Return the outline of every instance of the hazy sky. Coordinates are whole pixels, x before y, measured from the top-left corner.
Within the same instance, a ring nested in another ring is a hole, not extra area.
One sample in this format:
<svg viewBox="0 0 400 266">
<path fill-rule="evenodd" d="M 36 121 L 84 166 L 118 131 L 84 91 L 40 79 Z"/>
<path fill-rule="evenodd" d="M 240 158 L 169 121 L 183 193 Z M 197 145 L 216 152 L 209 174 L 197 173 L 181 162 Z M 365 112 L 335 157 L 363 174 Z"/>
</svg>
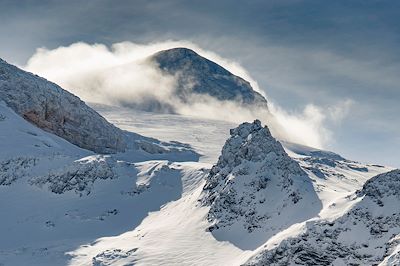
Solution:
<svg viewBox="0 0 400 266">
<path fill-rule="evenodd" d="M 339 124 L 332 123 L 333 139 L 330 148 L 352 159 L 387 164 L 400 167 L 400 1 L 285 1 L 225 1 L 144 1 L 28 1 L 0 0 L 0 58 L 23 66 L 39 46 L 52 49 L 80 41 L 110 45 L 115 42 L 128 41 L 144 43 L 168 40 L 189 40 L 203 48 L 238 62 L 245 67 L 269 97 L 287 110 L 296 111 L 311 103 L 321 107 L 337 105 L 342 102 L 352 102 L 350 111 Z"/>
</svg>

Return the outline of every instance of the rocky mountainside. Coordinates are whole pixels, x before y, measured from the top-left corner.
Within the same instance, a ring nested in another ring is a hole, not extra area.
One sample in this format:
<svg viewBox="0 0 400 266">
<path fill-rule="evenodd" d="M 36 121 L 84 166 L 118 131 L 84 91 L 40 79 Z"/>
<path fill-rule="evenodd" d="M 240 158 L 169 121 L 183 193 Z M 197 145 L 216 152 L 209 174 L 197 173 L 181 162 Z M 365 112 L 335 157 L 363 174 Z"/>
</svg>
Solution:
<svg viewBox="0 0 400 266">
<path fill-rule="evenodd" d="M 169 74 L 177 77 L 177 94 L 180 99 L 184 101 L 191 101 L 194 95 L 207 95 L 215 98 L 221 101 L 236 101 L 240 104 L 261 106 L 267 108 L 267 103 L 266 99 L 252 88 L 249 82 L 239 77 L 234 75 L 216 63 L 201 56 L 192 50 L 185 48 L 175 48 L 167 50 L 160 51 L 150 58 L 157 63 L 161 70 Z"/>
<path fill-rule="evenodd" d="M 17 113 L 40 128 L 59 136 L 76 145 L 82 148 L 101 153 L 113 153 L 125 150 L 127 145 L 125 140 L 123 131 L 117 128 L 111 124 L 77 97 L 61 88 L 57 85 L 33 74 L 24 71 L 0 59 L 0 100 L 3 101 Z"/>
<path fill-rule="evenodd" d="M 311 181 L 307 175 L 301 168 L 298 163 L 288 156 L 280 143 L 273 138 L 267 127 L 262 127 L 260 121 L 256 120 L 252 123 L 244 123 L 232 130 L 230 138 L 226 141 L 217 164 L 213 166 L 209 174 L 206 178 L 206 183 L 203 189 L 202 205 L 211 206 L 207 218 L 212 225 L 208 229 L 219 239 L 229 239 L 244 248 L 253 248 L 265 241 L 271 236 L 295 223 L 304 221 L 316 215 L 321 210 L 322 206 L 313 188 Z"/>
<path fill-rule="evenodd" d="M 76 146 L 64 139 L 37 127 L 12 110 L 6 103 L 0 100 L 0 210 L 3 214 L 0 223 L 0 265 L 68 265 L 70 258 L 65 252 L 74 250 L 81 244 L 92 241 L 103 236 L 120 234 L 139 224 L 149 212 L 158 210 L 162 205 L 179 197 L 182 186 L 178 175 L 167 167 L 169 161 L 197 161 L 198 157 L 191 147 L 177 142 L 163 142 L 130 132 L 122 132 L 129 144 L 125 151 L 107 155 L 94 153 Z M 159 160 L 166 166 L 154 169 L 155 160 Z M 143 173 L 148 169 L 152 173 L 162 172 L 157 176 Z M 16 94 L 15 103 L 24 98 Z M 28 95 L 35 97 L 35 92 L 27 91 Z M 79 115 L 79 110 L 75 110 L 75 114 Z M 171 172 L 171 176 L 163 174 Z"/>
<path fill-rule="evenodd" d="M 400 169 L 375 176 L 364 184 L 362 188 L 346 199 L 355 204 L 338 219 L 313 222 L 309 222 L 306 226 L 305 232 L 296 237 L 285 240 L 275 249 L 262 251 L 250 260 L 246 265 L 379 265 L 398 265 L 399 260 L 400 228 Z"/>
</svg>

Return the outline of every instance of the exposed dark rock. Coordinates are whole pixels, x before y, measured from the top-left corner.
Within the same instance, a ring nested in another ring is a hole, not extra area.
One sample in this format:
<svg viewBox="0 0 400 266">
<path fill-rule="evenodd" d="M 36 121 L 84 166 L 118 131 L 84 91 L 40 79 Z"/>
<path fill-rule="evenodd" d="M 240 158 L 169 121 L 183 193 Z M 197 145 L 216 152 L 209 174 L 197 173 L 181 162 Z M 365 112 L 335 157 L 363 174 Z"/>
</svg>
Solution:
<svg viewBox="0 0 400 266">
<path fill-rule="evenodd" d="M 189 101 L 193 95 L 207 95 L 221 101 L 235 101 L 242 104 L 248 105 L 259 106 L 267 108 L 267 102 L 265 98 L 251 87 L 250 83 L 239 77 L 234 75 L 219 65 L 201 56 L 192 50 L 185 48 L 174 48 L 165 51 L 161 51 L 153 55 L 151 59 L 159 65 L 160 69 L 169 74 L 177 77 L 177 89 L 176 93 L 179 98 L 184 101 Z"/>
</svg>

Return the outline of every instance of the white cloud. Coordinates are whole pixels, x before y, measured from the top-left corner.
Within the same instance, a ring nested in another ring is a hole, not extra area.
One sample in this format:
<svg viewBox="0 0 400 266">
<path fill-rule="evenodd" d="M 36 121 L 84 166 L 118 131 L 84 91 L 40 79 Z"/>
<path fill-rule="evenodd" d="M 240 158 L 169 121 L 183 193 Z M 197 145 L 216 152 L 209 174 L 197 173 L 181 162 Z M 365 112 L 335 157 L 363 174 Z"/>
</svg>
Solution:
<svg viewBox="0 0 400 266">
<path fill-rule="evenodd" d="M 102 44 L 75 43 L 67 47 L 62 47 L 52 50 L 41 48 L 29 59 L 25 69 L 43 76 L 82 98 L 84 101 L 118 105 L 122 104 L 135 106 L 139 105 L 152 110 L 156 109 L 160 111 L 171 110 L 181 114 L 199 116 L 214 119 L 220 119 L 240 123 L 258 118 L 268 125 L 275 136 L 290 141 L 321 148 L 331 139 L 331 133 L 325 124 L 330 121 L 337 123 L 344 118 L 352 104 L 349 99 L 337 105 L 323 109 L 309 103 L 301 112 L 289 112 L 270 102 L 270 112 L 257 108 L 246 108 L 231 102 L 222 102 L 207 96 L 197 96 L 188 103 L 183 103 L 174 95 L 175 81 L 174 77 L 162 73 L 153 63 L 146 59 L 151 55 L 159 51 L 176 47 L 186 47 L 194 50 L 203 56 L 221 65 L 233 73 L 249 81 L 255 90 L 265 95 L 260 89 L 256 81 L 252 79 L 247 71 L 236 62 L 223 58 L 212 52 L 204 50 L 193 43 L 185 41 L 168 41 L 159 43 L 152 43 L 144 45 L 128 42 L 116 43 L 109 48 Z M 155 101 L 163 104 L 155 106 Z"/>
<path fill-rule="evenodd" d="M 340 123 L 349 113 L 354 103 L 354 101 L 350 99 L 345 99 L 344 101 L 340 102 L 336 105 L 334 106 L 328 107 L 328 114 L 330 119 L 335 123 Z"/>
</svg>

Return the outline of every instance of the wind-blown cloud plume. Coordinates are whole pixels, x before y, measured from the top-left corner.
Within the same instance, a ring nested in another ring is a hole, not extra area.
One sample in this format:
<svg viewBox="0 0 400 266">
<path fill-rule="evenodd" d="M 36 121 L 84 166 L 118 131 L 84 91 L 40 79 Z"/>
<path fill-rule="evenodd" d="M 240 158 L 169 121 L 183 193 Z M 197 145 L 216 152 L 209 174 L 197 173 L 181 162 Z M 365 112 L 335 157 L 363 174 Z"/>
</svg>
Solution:
<svg viewBox="0 0 400 266">
<path fill-rule="evenodd" d="M 276 104 L 269 102 L 269 110 L 242 106 L 234 102 L 222 101 L 203 95 L 195 95 L 187 102 L 183 103 L 174 93 L 176 86 L 176 78 L 161 72 L 154 62 L 147 59 L 158 51 L 178 47 L 186 47 L 217 63 L 236 75 L 241 77 L 250 82 L 253 88 L 265 96 L 265 92 L 260 89 L 256 81 L 252 79 L 248 72 L 236 62 L 223 58 L 212 52 L 203 50 L 193 43 L 185 41 L 168 41 L 163 43 L 139 44 L 128 42 L 117 43 L 109 47 L 99 44 L 76 43 L 66 47 L 61 47 L 51 50 L 40 48 L 29 60 L 24 68 L 57 83 L 66 89 L 82 98 L 84 101 L 112 105 L 126 105 L 148 110 L 167 112 L 172 110 L 179 114 L 231 121 L 237 123 L 258 118 L 268 125 L 275 136 L 290 141 L 321 148 L 330 141 L 332 134 L 325 124 L 332 122 L 338 122 L 344 118 L 351 105 L 351 101 L 345 101 L 336 106 L 323 109 L 311 104 L 307 105 L 302 111 L 296 113 L 285 111 Z"/>
</svg>

